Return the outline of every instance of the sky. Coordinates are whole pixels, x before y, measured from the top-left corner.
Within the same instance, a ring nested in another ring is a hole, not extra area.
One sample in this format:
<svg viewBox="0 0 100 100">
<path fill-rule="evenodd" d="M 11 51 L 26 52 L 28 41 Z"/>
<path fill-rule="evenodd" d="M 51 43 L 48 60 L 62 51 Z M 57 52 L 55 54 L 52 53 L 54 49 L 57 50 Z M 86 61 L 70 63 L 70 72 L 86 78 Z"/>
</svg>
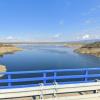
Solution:
<svg viewBox="0 0 100 100">
<path fill-rule="evenodd" d="M 23 41 L 42 42 L 49 42 L 70 41 L 86 40 L 91 39 L 100 39 L 100 0 L 0 0 L 0 41 Z"/>
</svg>

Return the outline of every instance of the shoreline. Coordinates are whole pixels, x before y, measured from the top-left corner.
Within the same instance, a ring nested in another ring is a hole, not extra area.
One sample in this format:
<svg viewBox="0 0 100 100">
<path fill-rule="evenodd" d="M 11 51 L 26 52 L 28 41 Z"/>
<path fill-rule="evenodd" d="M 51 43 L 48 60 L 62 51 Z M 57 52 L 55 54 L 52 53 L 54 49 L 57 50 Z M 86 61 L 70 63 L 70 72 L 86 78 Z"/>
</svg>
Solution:
<svg viewBox="0 0 100 100">
<path fill-rule="evenodd" d="M 22 49 L 17 47 L 13 45 L 5 44 L 0 44 L 0 56 L 2 56 L 6 54 L 14 53 L 18 51 L 22 51 Z"/>
<path fill-rule="evenodd" d="M 80 54 L 90 55 L 93 56 L 100 57 L 100 48 L 95 48 L 91 49 L 85 48 L 81 49 L 83 48 L 80 48 L 73 51 Z"/>
<path fill-rule="evenodd" d="M 93 42 L 95 43 L 88 44 L 84 46 L 82 46 L 82 47 L 75 50 L 74 51 L 74 52 L 82 54 L 92 55 L 98 57 L 100 57 L 100 42 Z"/>
<path fill-rule="evenodd" d="M 100 42 L 96 42 L 92 43 L 87 43 L 89 44 L 83 43 L 68 43 L 64 45 L 64 47 L 73 48 L 74 48 L 73 52 L 80 54 L 88 55 L 97 56 L 95 57 L 100 57 Z"/>
<path fill-rule="evenodd" d="M 18 51 L 22 51 L 22 49 L 17 47 L 13 45 L 5 44 L 0 44 L 0 56 L 2 56 L 6 54 L 10 54 L 14 53 Z M 1 72 L 6 72 L 7 70 L 6 66 L 2 65 L 0 65 L 0 72 L 3 73 Z M 1 73 L 0 77 L 4 76 L 2 75 Z"/>
<path fill-rule="evenodd" d="M 0 65 L 0 73 L 5 72 L 7 72 L 7 70 L 6 66 L 2 65 Z M 0 74 L 0 78 L 4 76 L 3 74 Z"/>
</svg>

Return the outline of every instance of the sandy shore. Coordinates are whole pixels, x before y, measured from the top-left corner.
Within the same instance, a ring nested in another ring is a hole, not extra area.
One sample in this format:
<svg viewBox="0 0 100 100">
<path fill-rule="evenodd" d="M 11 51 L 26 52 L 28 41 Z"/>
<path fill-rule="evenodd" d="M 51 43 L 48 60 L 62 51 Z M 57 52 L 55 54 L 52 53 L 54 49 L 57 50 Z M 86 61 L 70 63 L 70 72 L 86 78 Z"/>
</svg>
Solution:
<svg viewBox="0 0 100 100">
<path fill-rule="evenodd" d="M 15 51 L 21 51 L 22 49 L 12 45 L 4 44 L 0 44 L 0 54 L 1 56 L 5 54 L 17 52 Z"/>
<path fill-rule="evenodd" d="M 6 72 L 7 68 L 6 70 L 6 66 L 2 65 L 0 65 L 0 72 Z"/>
<path fill-rule="evenodd" d="M 7 71 L 6 66 L 2 65 L 0 65 L 0 72 L 6 72 Z M 2 75 L 4 74 L 0 74 L 0 77 L 4 76 Z"/>
<path fill-rule="evenodd" d="M 19 48 L 18 48 L 15 46 L 7 44 L 0 44 L 0 56 L 3 56 L 5 54 L 13 53 L 17 51 L 21 51 L 23 49 Z M 7 71 L 6 66 L 0 65 L 0 72 L 6 72 Z M 3 76 L 1 75 L 0 75 L 1 78 Z"/>
<path fill-rule="evenodd" d="M 81 48 L 75 50 L 75 52 L 83 54 L 87 54 L 92 55 L 99 57 L 100 57 L 100 42 L 93 42 L 95 43 L 86 44 L 86 45 L 81 47 Z"/>
</svg>

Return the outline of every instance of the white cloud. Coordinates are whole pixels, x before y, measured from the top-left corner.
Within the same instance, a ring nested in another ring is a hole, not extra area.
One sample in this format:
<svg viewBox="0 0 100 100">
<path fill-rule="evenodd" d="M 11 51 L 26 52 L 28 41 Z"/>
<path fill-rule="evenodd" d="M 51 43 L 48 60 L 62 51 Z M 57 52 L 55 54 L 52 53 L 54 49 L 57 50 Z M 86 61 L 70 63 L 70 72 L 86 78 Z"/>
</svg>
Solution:
<svg viewBox="0 0 100 100">
<path fill-rule="evenodd" d="M 8 40 L 13 40 L 15 38 L 13 36 L 9 36 L 5 38 Z"/>
<path fill-rule="evenodd" d="M 90 39 L 92 37 L 88 34 L 86 34 L 82 36 L 82 39 Z"/>
<path fill-rule="evenodd" d="M 5 36 L 1 37 L 0 38 L 0 42 L 11 42 L 20 41 L 22 40 L 16 37 L 10 36 L 3 37 Z"/>
<path fill-rule="evenodd" d="M 92 34 L 94 33 L 90 34 L 84 34 L 76 37 L 77 40 L 87 40 L 96 39 L 100 39 L 100 34 L 94 34 L 96 33 Z"/>
<path fill-rule="evenodd" d="M 52 37 L 57 38 L 59 38 L 63 35 L 59 33 L 57 34 L 56 34 Z"/>
</svg>

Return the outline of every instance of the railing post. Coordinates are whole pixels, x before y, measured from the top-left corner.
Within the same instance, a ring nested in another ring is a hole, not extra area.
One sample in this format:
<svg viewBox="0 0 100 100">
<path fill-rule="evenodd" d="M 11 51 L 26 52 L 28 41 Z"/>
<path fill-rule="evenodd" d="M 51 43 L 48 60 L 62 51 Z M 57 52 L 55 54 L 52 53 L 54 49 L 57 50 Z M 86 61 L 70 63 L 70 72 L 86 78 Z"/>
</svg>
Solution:
<svg viewBox="0 0 100 100">
<path fill-rule="evenodd" d="M 46 83 L 46 73 L 44 71 L 43 76 L 43 82 L 45 86 Z"/>
<path fill-rule="evenodd" d="M 54 83 L 56 83 L 56 80 L 57 72 L 54 72 Z"/>
<path fill-rule="evenodd" d="M 11 74 L 8 74 L 8 87 L 11 87 Z"/>
<path fill-rule="evenodd" d="M 89 81 L 88 80 L 88 69 L 86 69 L 85 72 L 85 82 Z"/>
<path fill-rule="evenodd" d="M 44 84 L 42 82 L 40 85 L 41 94 L 40 95 L 40 100 L 44 100 L 43 89 Z"/>
</svg>

